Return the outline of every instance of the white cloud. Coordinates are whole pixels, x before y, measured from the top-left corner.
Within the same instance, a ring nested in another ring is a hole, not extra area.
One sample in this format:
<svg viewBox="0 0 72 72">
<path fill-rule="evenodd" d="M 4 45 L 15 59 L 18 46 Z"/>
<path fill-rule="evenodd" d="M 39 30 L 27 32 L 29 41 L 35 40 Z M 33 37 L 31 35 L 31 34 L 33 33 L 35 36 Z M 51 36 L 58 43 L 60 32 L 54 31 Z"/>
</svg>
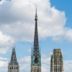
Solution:
<svg viewBox="0 0 72 72">
<path fill-rule="evenodd" d="M 5 34 L 0 31 L 0 54 L 4 54 L 7 53 L 8 49 L 9 51 L 9 47 L 11 47 L 13 45 L 14 41 L 15 40 L 11 37 Z"/>
<path fill-rule="evenodd" d="M 64 72 L 71 72 L 72 70 L 72 60 L 68 60 L 64 61 Z"/>
<path fill-rule="evenodd" d="M 30 56 L 27 56 L 20 58 L 19 62 L 20 68 L 20 72 L 24 72 L 22 71 L 29 72 L 30 71 L 31 61 L 31 60 Z M 28 69 L 27 70 L 27 68 L 28 68 Z"/>
<path fill-rule="evenodd" d="M 8 62 L 7 58 L 0 57 L 0 71 L 3 72 L 7 71 L 8 63 Z"/>
<path fill-rule="evenodd" d="M 72 41 L 72 29 L 67 28 L 66 31 L 65 36 L 67 40 Z"/>
<path fill-rule="evenodd" d="M 4 2 L 4 0 L 0 0 L 0 4 L 1 6 Z"/>
<path fill-rule="evenodd" d="M 0 60 L 0 68 L 5 67 L 7 67 L 8 62 L 6 61 Z"/>
<path fill-rule="evenodd" d="M 3 34 L 1 31 L 0 33 L 0 44 L 2 45 L 6 45 L 4 44 L 8 45 L 12 42 L 13 44 L 13 40 L 10 36 Z"/>
<path fill-rule="evenodd" d="M 54 41 L 55 40 L 58 40 L 62 38 L 60 37 L 64 37 L 66 39 L 72 40 L 71 31 L 72 29 L 66 29 L 68 28 L 64 25 L 66 25 L 66 21 L 67 19 L 65 15 L 65 12 L 61 11 L 60 11 L 53 6 L 51 6 L 50 0 L 13 0 L 9 2 L 5 2 L 5 3 L 1 5 L 1 7 L 0 12 L 1 10 L 0 19 L 0 25 L 1 23 L 0 29 L 2 32 L 11 36 L 17 40 L 33 41 L 31 40 L 33 40 L 34 32 L 34 24 L 35 26 L 34 22 L 35 10 L 35 5 L 37 5 L 38 11 L 38 21 L 39 35 L 40 39 L 48 37 L 52 37 Z M 4 7 L 7 6 L 6 8 Z"/>
<path fill-rule="evenodd" d="M 8 34 L 14 37 L 15 37 L 15 39 L 19 40 L 23 40 L 27 41 L 25 40 L 29 41 L 27 40 L 31 41 L 33 39 L 34 31 L 34 24 L 35 26 L 34 22 L 35 10 L 35 5 L 37 5 L 38 9 L 38 17 L 39 23 L 38 21 L 39 29 L 39 34 L 40 38 L 45 38 L 49 36 L 53 38 L 55 38 L 59 36 L 59 37 L 64 36 L 65 30 L 66 17 L 64 12 L 58 10 L 54 7 L 51 6 L 50 0 L 13 0 L 9 3 L 3 5 L 6 6 L 7 4 L 7 8 L 3 9 L 7 12 L 5 14 L 3 11 L 2 15 L 3 13 L 2 17 L 6 16 L 4 17 L 6 18 L 1 19 L 1 23 L 2 23 L 4 24 L 0 26 L 2 27 L 0 28 L 3 32 Z"/>
</svg>

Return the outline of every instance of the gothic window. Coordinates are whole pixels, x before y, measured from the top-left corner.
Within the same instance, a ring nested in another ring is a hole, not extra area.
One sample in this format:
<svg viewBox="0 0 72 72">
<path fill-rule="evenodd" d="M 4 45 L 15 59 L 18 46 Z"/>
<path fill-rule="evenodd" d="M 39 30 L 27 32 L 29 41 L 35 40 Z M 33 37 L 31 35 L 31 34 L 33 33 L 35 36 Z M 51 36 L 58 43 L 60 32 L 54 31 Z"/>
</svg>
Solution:
<svg viewBox="0 0 72 72">
<path fill-rule="evenodd" d="M 13 69 L 13 68 L 14 67 L 10 68 Z"/>
<path fill-rule="evenodd" d="M 11 70 L 11 67 L 10 68 Z"/>
<path fill-rule="evenodd" d="M 36 57 L 34 61 L 36 63 L 38 63 L 38 58 Z"/>
<path fill-rule="evenodd" d="M 18 67 L 15 68 L 18 69 Z"/>
</svg>

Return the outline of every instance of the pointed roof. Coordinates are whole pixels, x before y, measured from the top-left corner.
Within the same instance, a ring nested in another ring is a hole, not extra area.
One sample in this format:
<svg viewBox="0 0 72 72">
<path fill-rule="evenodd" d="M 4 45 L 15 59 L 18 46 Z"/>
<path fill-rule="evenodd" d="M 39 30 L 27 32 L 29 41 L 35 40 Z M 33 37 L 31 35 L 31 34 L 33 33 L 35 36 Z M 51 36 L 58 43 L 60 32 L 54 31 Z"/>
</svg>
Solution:
<svg viewBox="0 0 72 72">
<path fill-rule="evenodd" d="M 37 14 L 37 7 L 36 9 L 35 20 L 35 29 L 34 40 L 34 48 L 38 48 L 39 46 L 38 37 L 38 33 L 37 22 L 38 19 Z"/>
<path fill-rule="evenodd" d="M 17 64 L 17 61 L 15 48 L 13 48 L 12 51 L 11 59 L 10 63 L 13 64 Z"/>
<path fill-rule="evenodd" d="M 58 49 L 54 49 L 54 51 L 53 51 L 55 56 L 58 57 L 62 57 L 61 49 L 59 47 Z"/>
</svg>

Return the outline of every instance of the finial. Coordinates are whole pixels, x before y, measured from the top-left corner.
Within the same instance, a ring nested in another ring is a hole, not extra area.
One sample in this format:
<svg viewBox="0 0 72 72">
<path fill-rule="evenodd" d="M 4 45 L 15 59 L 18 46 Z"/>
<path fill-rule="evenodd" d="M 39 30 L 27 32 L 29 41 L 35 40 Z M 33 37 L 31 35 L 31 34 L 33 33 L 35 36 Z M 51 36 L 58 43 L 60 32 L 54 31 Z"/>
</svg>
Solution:
<svg viewBox="0 0 72 72">
<path fill-rule="evenodd" d="M 35 12 L 36 10 L 35 15 L 35 19 L 37 22 L 37 6 L 36 8 Z"/>
</svg>

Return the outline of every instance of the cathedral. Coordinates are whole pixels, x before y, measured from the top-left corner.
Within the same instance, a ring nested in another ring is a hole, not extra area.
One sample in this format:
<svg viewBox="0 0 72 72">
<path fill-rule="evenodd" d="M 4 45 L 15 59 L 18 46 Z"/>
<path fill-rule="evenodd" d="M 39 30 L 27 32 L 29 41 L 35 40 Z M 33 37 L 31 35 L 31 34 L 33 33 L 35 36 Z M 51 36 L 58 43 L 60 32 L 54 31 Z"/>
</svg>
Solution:
<svg viewBox="0 0 72 72">
<path fill-rule="evenodd" d="M 38 32 L 38 21 L 37 10 L 36 8 L 35 21 L 35 26 L 34 39 L 34 43 L 31 53 L 31 72 L 41 72 L 41 54 L 39 46 Z M 51 63 L 50 68 L 50 72 L 63 72 L 63 59 L 62 54 L 60 49 L 54 49 L 53 53 L 51 57 Z M 12 51 L 11 59 L 8 65 L 8 72 L 19 72 L 19 65 L 17 61 L 15 48 L 13 48 Z"/>
</svg>

